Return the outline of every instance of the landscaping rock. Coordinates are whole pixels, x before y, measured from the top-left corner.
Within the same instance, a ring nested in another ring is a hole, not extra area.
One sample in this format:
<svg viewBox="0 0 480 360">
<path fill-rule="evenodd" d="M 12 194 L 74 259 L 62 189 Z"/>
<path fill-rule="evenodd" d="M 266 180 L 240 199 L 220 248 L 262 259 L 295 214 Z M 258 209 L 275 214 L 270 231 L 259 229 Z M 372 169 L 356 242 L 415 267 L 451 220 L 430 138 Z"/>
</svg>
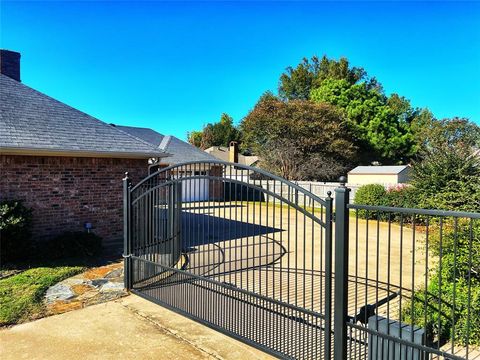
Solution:
<svg viewBox="0 0 480 360">
<path fill-rule="evenodd" d="M 87 270 L 83 275 L 84 278 L 88 279 L 92 279 L 104 278 L 106 274 L 107 274 L 112 271 L 112 268 L 111 268 L 107 266 L 102 266 L 104 267 L 95 268 Z"/>
<path fill-rule="evenodd" d="M 112 271 L 105 275 L 105 278 L 109 279 L 118 278 L 122 277 L 123 275 L 123 268 L 119 268 Z"/>
<path fill-rule="evenodd" d="M 100 292 L 112 291 L 123 292 L 124 290 L 124 285 L 123 283 L 115 282 L 107 282 L 107 283 L 103 285 L 100 289 Z"/>
<path fill-rule="evenodd" d="M 49 288 L 45 297 L 48 312 L 51 314 L 58 314 L 73 310 L 79 309 L 90 305 L 102 303 L 107 301 L 114 300 L 127 295 L 129 293 L 124 289 L 123 278 L 123 261 L 109 265 L 91 269 L 81 274 L 76 275 L 61 282 Z"/>
<path fill-rule="evenodd" d="M 71 288 L 75 294 L 76 295 L 81 295 L 93 290 L 95 288 L 87 284 L 75 284 L 77 285 L 72 285 Z"/>
<path fill-rule="evenodd" d="M 80 285 L 85 283 L 84 279 L 80 278 L 79 278 L 76 276 L 69 278 L 62 281 L 61 283 L 65 285 L 67 285 L 72 287 L 76 285 Z"/>
<path fill-rule="evenodd" d="M 75 295 L 70 286 L 66 285 L 62 283 L 58 283 L 48 289 L 45 296 L 46 300 L 47 303 L 51 303 L 60 300 L 62 301 L 71 299 L 75 297 Z"/>
<path fill-rule="evenodd" d="M 94 279 L 90 281 L 91 285 L 95 287 L 100 287 L 105 284 L 109 282 L 107 281 L 109 280 L 102 278 L 98 279 Z"/>
<path fill-rule="evenodd" d="M 48 311 L 53 314 L 59 314 L 70 311 L 80 309 L 84 307 L 83 303 L 79 301 L 57 301 L 47 306 L 48 307 Z"/>
</svg>

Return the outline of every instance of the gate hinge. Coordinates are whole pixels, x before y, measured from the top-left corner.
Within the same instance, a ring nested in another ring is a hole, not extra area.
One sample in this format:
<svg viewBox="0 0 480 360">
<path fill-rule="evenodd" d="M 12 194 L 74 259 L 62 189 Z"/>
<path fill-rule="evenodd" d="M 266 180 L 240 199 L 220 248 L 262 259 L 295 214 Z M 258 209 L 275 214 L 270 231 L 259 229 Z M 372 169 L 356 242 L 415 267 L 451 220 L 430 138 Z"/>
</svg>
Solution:
<svg viewBox="0 0 480 360">
<path fill-rule="evenodd" d="M 133 254 L 122 254 L 122 257 L 125 258 L 129 258 L 133 256 Z"/>
</svg>

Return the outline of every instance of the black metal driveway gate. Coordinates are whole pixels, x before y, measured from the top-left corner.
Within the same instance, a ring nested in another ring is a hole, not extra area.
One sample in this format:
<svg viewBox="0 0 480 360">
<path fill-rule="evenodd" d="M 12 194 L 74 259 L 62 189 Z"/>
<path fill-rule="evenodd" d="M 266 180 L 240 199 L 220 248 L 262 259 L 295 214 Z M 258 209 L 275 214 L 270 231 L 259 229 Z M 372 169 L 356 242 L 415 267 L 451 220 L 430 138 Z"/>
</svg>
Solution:
<svg viewBox="0 0 480 360">
<path fill-rule="evenodd" d="M 127 175 L 124 181 L 125 286 L 135 293 L 279 357 L 297 359 L 364 359 L 375 360 L 480 359 L 480 260 L 480 214 L 349 204 L 349 189 L 342 185 L 335 190 L 335 215 L 331 193 L 325 200 L 292 183 L 258 169 L 219 161 L 186 163 L 160 169 L 132 187 Z M 336 243 L 332 249 L 332 234 Z"/>
<path fill-rule="evenodd" d="M 332 198 L 320 199 L 299 186 L 258 169 L 218 161 L 186 163 L 160 169 L 133 187 L 127 177 L 124 181 L 125 252 L 126 256 L 125 286 L 133 292 L 279 357 L 302 359 L 330 358 L 332 333 L 331 309 L 332 289 Z"/>
</svg>

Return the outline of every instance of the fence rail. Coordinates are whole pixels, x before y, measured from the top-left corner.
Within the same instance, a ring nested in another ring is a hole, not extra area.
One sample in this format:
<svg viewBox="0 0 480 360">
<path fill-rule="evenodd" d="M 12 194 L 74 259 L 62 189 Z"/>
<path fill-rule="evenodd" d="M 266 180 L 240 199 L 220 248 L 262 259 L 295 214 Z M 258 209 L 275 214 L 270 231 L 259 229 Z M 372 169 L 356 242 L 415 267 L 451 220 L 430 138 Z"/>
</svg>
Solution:
<svg viewBox="0 0 480 360">
<path fill-rule="evenodd" d="M 310 193 L 321 198 L 327 198 L 330 192 L 334 198 L 334 192 L 337 187 L 340 186 L 340 182 L 326 182 L 304 181 L 293 181 L 293 183 L 304 189 Z M 240 175 L 236 177 L 234 173 L 225 177 L 230 179 L 234 179 L 240 181 L 247 181 L 254 182 L 260 186 L 267 188 L 268 187 L 272 187 L 273 182 L 269 180 L 250 180 L 251 176 L 245 175 Z M 285 184 L 281 184 L 277 183 L 276 185 L 278 188 L 278 193 L 286 197 L 288 196 L 288 188 Z M 354 197 L 357 190 L 361 185 L 352 184 L 348 184 L 348 186 L 351 190 L 350 195 L 350 202 L 353 203 Z M 389 185 L 385 185 L 386 187 Z M 307 198 L 308 201 L 308 195 Z"/>
</svg>

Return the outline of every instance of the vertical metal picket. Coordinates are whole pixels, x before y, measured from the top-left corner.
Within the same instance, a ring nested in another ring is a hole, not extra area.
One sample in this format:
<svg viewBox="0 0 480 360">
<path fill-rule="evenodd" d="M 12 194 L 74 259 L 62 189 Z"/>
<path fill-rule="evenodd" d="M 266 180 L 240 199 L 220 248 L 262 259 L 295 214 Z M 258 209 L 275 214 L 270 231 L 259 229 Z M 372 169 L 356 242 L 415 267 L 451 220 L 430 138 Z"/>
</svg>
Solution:
<svg viewBox="0 0 480 360">
<path fill-rule="evenodd" d="M 334 360 L 341 360 L 347 359 L 347 325 L 348 285 L 348 247 L 349 225 L 349 210 L 347 206 L 349 202 L 349 197 L 350 189 L 345 186 L 346 178 L 342 176 L 339 180 L 341 184 L 335 191 L 335 283 L 334 330 Z"/>
<path fill-rule="evenodd" d="M 127 171 L 123 180 L 123 202 L 124 204 L 123 209 L 124 225 L 123 229 L 124 233 L 124 255 L 123 253 L 124 261 L 124 287 L 129 291 L 132 287 L 132 271 L 131 267 L 132 263 L 131 253 L 131 249 L 130 222 L 130 193 L 131 181 L 129 177 L 129 173 Z"/>
<path fill-rule="evenodd" d="M 325 312 L 324 310 L 325 318 L 325 359 L 331 359 L 332 322 L 332 318 L 332 225 L 332 210 L 333 200 L 331 197 L 331 192 L 328 192 L 326 200 L 325 213 L 325 225 L 326 223 L 325 232 Z"/>
</svg>

